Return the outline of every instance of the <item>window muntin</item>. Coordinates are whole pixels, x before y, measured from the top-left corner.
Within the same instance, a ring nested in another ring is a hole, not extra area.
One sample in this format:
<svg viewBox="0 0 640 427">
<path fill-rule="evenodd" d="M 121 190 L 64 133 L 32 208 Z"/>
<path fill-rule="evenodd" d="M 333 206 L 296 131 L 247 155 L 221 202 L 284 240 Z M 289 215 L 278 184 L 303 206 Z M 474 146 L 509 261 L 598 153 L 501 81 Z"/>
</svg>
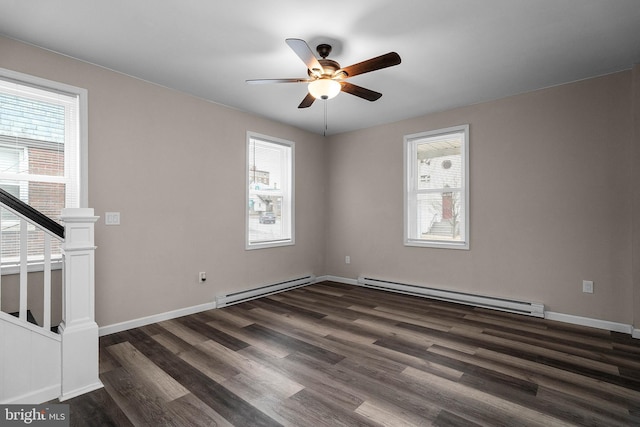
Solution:
<svg viewBox="0 0 640 427">
<path fill-rule="evenodd" d="M 294 205 L 293 201 L 294 175 L 294 143 L 292 142 L 249 132 L 247 136 L 247 182 L 246 227 L 246 249 L 253 249 L 289 245 L 294 244 Z"/>
<path fill-rule="evenodd" d="M 405 136 L 404 144 L 405 158 L 405 245 L 431 247 L 469 249 L 468 180 L 468 125 L 449 128 Z"/>
<path fill-rule="evenodd" d="M 86 145 L 86 90 L 6 70 L 0 68 L 0 187 L 14 195 L 54 220 L 58 220 L 62 209 L 86 206 L 86 150 L 82 148 Z M 12 265 L 19 261 L 19 219 L 4 208 L 0 216 L 3 243 L 1 257 L 3 274 L 12 272 Z M 28 249 L 30 269 L 41 259 L 43 236 L 34 226 L 28 226 Z M 60 247 L 54 240 L 52 250 L 53 257 L 60 257 Z"/>
</svg>

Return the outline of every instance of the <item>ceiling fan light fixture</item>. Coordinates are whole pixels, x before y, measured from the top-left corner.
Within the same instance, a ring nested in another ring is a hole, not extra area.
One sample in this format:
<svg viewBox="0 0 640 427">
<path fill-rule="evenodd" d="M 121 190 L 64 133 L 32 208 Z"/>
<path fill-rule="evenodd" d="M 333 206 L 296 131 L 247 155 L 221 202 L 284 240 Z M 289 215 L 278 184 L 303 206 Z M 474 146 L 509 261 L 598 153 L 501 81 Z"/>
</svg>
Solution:
<svg viewBox="0 0 640 427">
<path fill-rule="evenodd" d="M 314 98 L 319 99 L 331 99 L 338 95 L 341 91 L 341 87 L 340 83 L 334 80 L 325 78 L 312 81 L 308 86 L 308 91 Z"/>
</svg>

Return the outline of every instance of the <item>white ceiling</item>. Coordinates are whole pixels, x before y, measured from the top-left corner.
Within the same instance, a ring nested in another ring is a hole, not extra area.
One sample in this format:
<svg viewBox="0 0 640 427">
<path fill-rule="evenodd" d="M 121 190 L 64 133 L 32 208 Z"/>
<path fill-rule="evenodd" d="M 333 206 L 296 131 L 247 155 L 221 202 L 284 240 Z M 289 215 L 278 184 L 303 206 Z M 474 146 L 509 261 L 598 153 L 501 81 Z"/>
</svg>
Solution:
<svg viewBox="0 0 640 427">
<path fill-rule="evenodd" d="M 306 84 L 247 85 L 245 79 L 306 77 L 306 67 L 285 43 L 285 38 L 303 38 L 313 48 L 322 41 L 335 47 L 329 58 L 346 66 L 395 50 L 402 57 L 401 65 L 353 77 L 349 82 L 383 93 L 382 98 L 372 103 L 345 93 L 327 102 L 328 135 L 368 127 L 631 68 L 640 61 L 640 0 L 364 0 L 308 2 L 293 0 L 237 0 L 233 1 L 187 0 L 0 0 L 0 34 L 13 38 L 212 101 L 318 133 L 324 133 L 324 101 L 317 101 L 309 109 L 296 108 L 306 94 Z"/>
</svg>

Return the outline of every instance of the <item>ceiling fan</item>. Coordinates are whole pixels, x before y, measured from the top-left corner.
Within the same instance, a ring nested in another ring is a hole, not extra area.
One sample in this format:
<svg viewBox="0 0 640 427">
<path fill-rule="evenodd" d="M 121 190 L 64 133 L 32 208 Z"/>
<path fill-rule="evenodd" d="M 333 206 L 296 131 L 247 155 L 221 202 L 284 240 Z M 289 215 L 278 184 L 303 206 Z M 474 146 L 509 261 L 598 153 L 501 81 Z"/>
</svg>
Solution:
<svg viewBox="0 0 640 427">
<path fill-rule="evenodd" d="M 400 64 L 401 58 L 395 51 L 346 67 L 342 68 L 338 62 L 327 58 L 332 50 L 331 46 L 327 44 L 319 44 L 316 49 L 321 59 L 317 59 L 308 45 L 303 39 L 289 38 L 285 42 L 307 66 L 309 78 L 258 79 L 246 80 L 250 84 L 289 83 L 308 83 L 309 92 L 297 108 L 309 108 L 316 99 L 330 99 L 338 95 L 340 91 L 345 92 L 370 101 L 374 101 L 380 98 L 383 94 L 350 83 L 344 80 L 350 77 Z"/>
</svg>

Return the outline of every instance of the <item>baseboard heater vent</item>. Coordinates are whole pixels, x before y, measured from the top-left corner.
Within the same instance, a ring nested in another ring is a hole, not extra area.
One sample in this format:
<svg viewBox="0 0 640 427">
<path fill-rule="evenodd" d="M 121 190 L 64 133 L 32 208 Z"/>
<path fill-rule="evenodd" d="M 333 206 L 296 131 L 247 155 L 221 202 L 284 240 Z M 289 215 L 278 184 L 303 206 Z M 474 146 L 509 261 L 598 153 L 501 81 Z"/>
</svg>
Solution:
<svg viewBox="0 0 640 427">
<path fill-rule="evenodd" d="M 216 302 L 216 307 L 219 308 L 247 301 L 285 291 L 315 283 L 315 275 L 310 275 L 299 278 L 263 286 L 249 290 L 218 296 L 215 298 Z"/>
<path fill-rule="evenodd" d="M 543 318 L 544 316 L 544 304 L 507 299 L 490 297 L 460 292 L 432 288 L 394 282 L 379 279 L 364 277 L 358 277 L 358 283 L 360 286 L 412 295 L 468 305 Z"/>
</svg>

